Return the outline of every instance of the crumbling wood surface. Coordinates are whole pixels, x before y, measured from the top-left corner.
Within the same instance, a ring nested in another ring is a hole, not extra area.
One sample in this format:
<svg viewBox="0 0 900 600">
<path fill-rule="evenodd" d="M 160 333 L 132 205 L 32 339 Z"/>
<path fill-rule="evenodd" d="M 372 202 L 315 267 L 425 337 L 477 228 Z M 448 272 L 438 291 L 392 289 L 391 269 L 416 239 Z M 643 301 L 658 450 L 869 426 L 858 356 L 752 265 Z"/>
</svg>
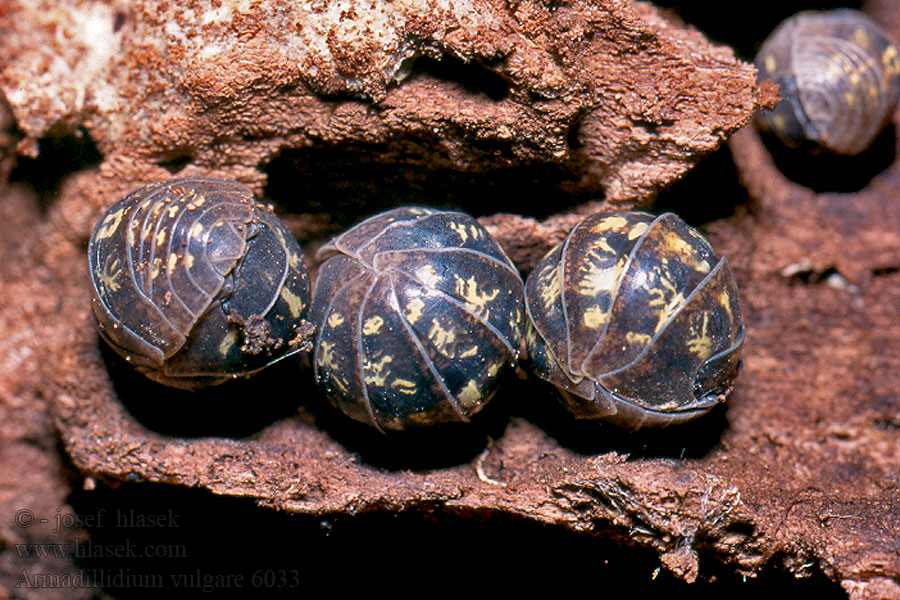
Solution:
<svg viewBox="0 0 900 600">
<path fill-rule="evenodd" d="M 18 2 L 0 12 L 2 85 L 18 129 L 2 139 L 6 166 L 15 145 L 18 164 L 0 202 L 0 454 L 0 544 L 0 596 L 89 597 L 93 589 L 16 588 L 22 569 L 77 574 L 69 559 L 22 560 L 11 549 L 16 542 L 57 543 L 87 535 L 83 528 L 20 527 L 9 516 L 24 507 L 41 516 L 70 511 L 72 485 L 106 489 L 106 484 L 201 488 L 300 515 L 330 518 L 376 512 L 505 517 L 537 522 L 655 550 L 664 569 L 690 582 L 714 572 L 756 575 L 774 566 L 798 577 L 823 573 L 855 597 L 900 597 L 900 471 L 900 330 L 896 320 L 900 291 L 900 167 L 895 162 L 857 194 L 813 194 L 779 176 L 763 143 L 749 130 L 734 137 L 730 146 L 749 200 L 704 225 L 714 246 L 729 258 L 739 282 L 748 331 L 743 370 L 727 408 L 680 428 L 634 435 L 563 415 L 552 390 L 519 372 L 471 426 L 387 437 L 347 422 L 321 401 L 307 372 L 285 364 L 255 379 L 196 394 L 166 392 L 130 372 L 99 345 L 90 320 L 84 247 L 92 224 L 103 208 L 136 184 L 174 172 L 234 175 L 274 201 L 310 251 L 346 221 L 420 192 L 465 191 L 460 207 L 476 212 L 524 272 L 566 233 L 595 196 L 622 207 L 647 200 L 747 121 L 761 98 L 752 69 L 696 32 L 663 19 L 651 5 L 623 2 L 479 3 L 477 12 L 457 14 L 452 3 L 362 3 L 345 16 L 301 3 L 277 12 L 274 3 L 178 4 L 73 2 L 53 9 Z M 668 196 L 674 206 L 696 215 L 696 197 L 744 193 L 726 173 Z M 332 176 L 337 180 L 293 185 L 326 196 L 306 198 L 272 179 Z M 85 40 L 87 35 L 106 35 L 116 51 L 103 54 Z M 497 178 L 512 186 L 498 199 Z M 434 204 L 455 204 L 449 193 Z"/>
</svg>

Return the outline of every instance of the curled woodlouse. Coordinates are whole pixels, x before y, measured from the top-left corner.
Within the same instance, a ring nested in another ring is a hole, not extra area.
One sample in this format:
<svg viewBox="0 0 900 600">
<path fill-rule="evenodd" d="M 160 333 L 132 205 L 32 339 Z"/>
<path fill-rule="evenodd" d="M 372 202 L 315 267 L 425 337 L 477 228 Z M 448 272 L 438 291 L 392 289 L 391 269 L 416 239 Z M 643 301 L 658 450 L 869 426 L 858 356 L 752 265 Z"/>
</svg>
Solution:
<svg viewBox="0 0 900 600">
<path fill-rule="evenodd" d="M 292 352 L 304 329 L 306 312 L 310 303 L 309 277 L 298 244 L 270 209 L 254 201 L 250 189 L 236 182 L 207 178 L 180 178 L 156 182 L 137 189 L 109 207 L 97 222 L 90 239 L 88 251 L 92 290 L 92 307 L 100 335 L 119 354 L 154 381 L 179 388 L 194 389 L 257 371 Z"/>
<path fill-rule="evenodd" d="M 315 287 L 310 317 L 318 328 L 312 357 L 317 380 L 331 402 L 351 417 L 384 430 L 451 421 L 466 421 L 486 404 L 496 389 L 499 374 L 517 359 L 524 323 L 523 283 L 514 265 L 487 232 L 468 214 L 406 206 L 373 216 L 334 239 L 320 250 L 319 257 L 324 258 Z"/>
<path fill-rule="evenodd" d="M 554 384 L 562 393 L 566 405 L 577 417 L 603 419 L 633 428 L 682 422 L 705 413 L 727 397 L 737 370 L 744 334 L 737 288 L 725 259 L 717 256 L 703 236 L 670 212 L 657 217 L 643 212 L 596 213 L 578 223 L 562 244 L 551 250 L 534 269 L 526 281 L 526 304 L 528 319 L 526 341 L 533 370 L 539 377 Z"/>
<path fill-rule="evenodd" d="M 883 129 L 896 108 L 900 91 L 900 51 L 887 33 L 867 16 L 855 10 L 841 9 L 826 12 L 810 11 L 798 13 L 780 24 L 763 44 L 755 60 L 761 78 L 779 83 L 782 99 L 774 110 L 759 112 L 758 121 L 762 129 L 772 132 L 788 146 L 808 145 L 838 154 L 854 155 L 866 150 Z"/>
</svg>

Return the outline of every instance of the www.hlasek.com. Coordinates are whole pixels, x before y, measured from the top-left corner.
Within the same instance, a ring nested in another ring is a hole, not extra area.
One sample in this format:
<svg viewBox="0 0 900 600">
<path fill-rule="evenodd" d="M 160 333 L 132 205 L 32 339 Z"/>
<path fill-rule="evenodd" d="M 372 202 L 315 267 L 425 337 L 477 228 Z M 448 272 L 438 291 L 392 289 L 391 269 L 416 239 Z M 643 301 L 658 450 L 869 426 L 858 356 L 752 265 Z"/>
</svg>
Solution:
<svg viewBox="0 0 900 600">
<path fill-rule="evenodd" d="M 88 541 L 83 543 L 79 542 L 54 544 L 50 543 L 16 544 L 15 548 L 20 558 L 170 558 L 187 558 L 187 547 L 183 544 L 133 544 L 130 539 L 123 542 L 114 544 L 98 544 Z"/>
</svg>

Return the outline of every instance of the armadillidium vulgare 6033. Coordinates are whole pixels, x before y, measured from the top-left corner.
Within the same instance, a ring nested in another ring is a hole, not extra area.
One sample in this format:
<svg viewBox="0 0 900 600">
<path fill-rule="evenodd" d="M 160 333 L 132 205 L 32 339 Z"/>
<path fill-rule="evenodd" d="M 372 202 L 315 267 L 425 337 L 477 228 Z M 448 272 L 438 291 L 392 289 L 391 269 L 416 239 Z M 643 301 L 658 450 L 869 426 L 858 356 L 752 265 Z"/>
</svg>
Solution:
<svg viewBox="0 0 900 600">
<path fill-rule="evenodd" d="M 780 24 L 762 46 L 755 60 L 761 81 L 767 79 L 778 83 L 782 99 L 774 110 L 760 112 L 758 118 L 761 128 L 773 133 L 788 146 L 806 145 L 838 154 L 853 155 L 866 150 L 894 113 L 900 94 L 900 52 L 887 33 L 872 20 L 858 11 L 843 9 L 824 12 L 810 11 L 799 13 Z"/>
<path fill-rule="evenodd" d="M 182 178 L 156 182 L 138 189 L 113 204 L 99 219 L 90 238 L 88 251 L 92 290 L 92 308 L 101 337 L 120 355 L 154 381 L 179 388 L 194 389 L 250 374 L 288 355 L 303 329 L 310 293 L 309 279 L 299 246 L 272 211 L 254 201 L 250 189 L 236 182 L 207 178 Z"/>
<path fill-rule="evenodd" d="M 672 213 L 655 216 L 639 212 L 593 214 L 580 222 L 560 245 L 550 251 L 534 269 L 526 282 L 526 303 L 529 320 L 526 340 L 533 369 L 539 377 L 554 384 L 562 393 L 566 405 L 577 417 L 605 419 L 632 428 L 679 423 L 697 417 L 726 398 L 737 370 L 744 334 L 736 285 L 724 259 L 717 256 L 703 236 Z"/>
<path fill-rule="evenodd" d="M 497 244 L 471 216 L 461 213 L 409 207 L 399 208 L 371 217 L 334 239 L 320 250 L 319 257 L 326 259 L 318 274 L 310 315 L 317 328 L 313 357 L 316 379 L 332 403 L 353 418 L 386 431 L 450 421 L 465 421 L 484 406 L 496 389 L 499 373 L 516 361 L 524 325 L 523 283 L 515 267 Z"/>
</svg>

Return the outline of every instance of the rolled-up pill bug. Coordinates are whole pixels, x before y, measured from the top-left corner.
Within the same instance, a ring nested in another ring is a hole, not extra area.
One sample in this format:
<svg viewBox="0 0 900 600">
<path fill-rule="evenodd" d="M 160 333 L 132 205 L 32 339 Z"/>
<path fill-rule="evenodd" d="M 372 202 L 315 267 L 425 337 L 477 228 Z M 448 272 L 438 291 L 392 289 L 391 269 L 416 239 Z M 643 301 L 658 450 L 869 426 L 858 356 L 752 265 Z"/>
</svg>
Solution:
<svg viewBox="0 0 900 600">
<path fill-rule="evenodd" d="M 579 222 L 560 245 L 551 250 L 532 271 L 526 282 L 526 304 L 528 319 L 526 341 L 534 373 L 559 388 L 567 408 L 578 418 L 601 418 L 631 428 L 676 424 L 701 415 L 726 398 L 736 374 L 744 335 L 737 288 L 724 258 L 719 258 L 702 235 L 671 212 L 657 217 L 642 212 L 596 213 Z"/>
<path fill-rule="evenodd" d="M 854 155 L 867 149 L 892 116 L 900 96 L 900 52 L 888 34 L 867 16 L 850 8 L 823 12 L 809 11 L 799 13 L 782 22 L 763 44 L 755 60 L 760 80 L 769 79 L 779 84 L 782 99 L 774 110 L 758 112 L 759 127 L 773 133 L 787 146 L 807 145 L 839 154 Z"/>
<path fill-rule="evenodd" d="M 524 285 L 515 267 L 489 234 L 468 214 L 405 206 L 371 217 L 337 237 L 319 251 L 319 258 L 326 259 L 318 273 L 310 315 L 317 328 L 313 354 L 315 377 L 331 402 L 349 416 L 385 431 L 455 421 L 467 421 L 486 404 L 496 389 L 499 373 L 516 361 L 524 327 Z"/>
<path fill-rule="evenodd" d="M 109 207 L 94 227 L 88 250 L 92 289 L 92 307 L 100 335 L 109 346 L 149 378 L 172 387 L 195 389 L 255 372 L 291 353 L 303 329 L 310 300 L 309 277 L 298 244 L 270 209 L 255 202 L 249 188 L 236 182 L 207 178 L 178 178 L 151 183 L 132 192 Z"/>
</svg>

